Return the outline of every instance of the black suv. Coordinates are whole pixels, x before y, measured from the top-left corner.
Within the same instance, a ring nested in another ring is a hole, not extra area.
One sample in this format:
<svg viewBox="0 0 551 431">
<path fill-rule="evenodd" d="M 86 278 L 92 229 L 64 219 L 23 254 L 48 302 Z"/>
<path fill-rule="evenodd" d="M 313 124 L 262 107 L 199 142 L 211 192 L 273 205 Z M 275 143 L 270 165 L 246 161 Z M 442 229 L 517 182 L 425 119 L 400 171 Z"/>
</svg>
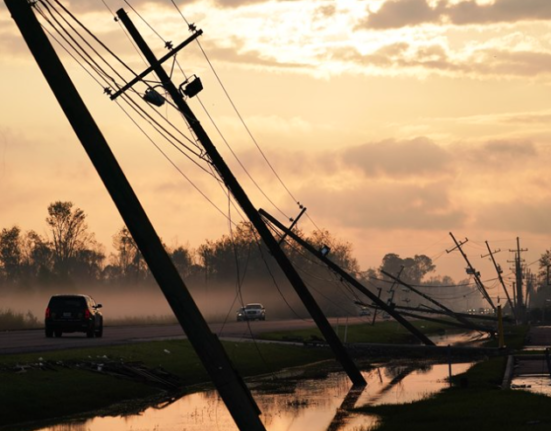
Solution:
<svg viewBox="0 0 551 431">
<path fill-rule="evenodd" d="M 103 336 L 103 317 L 99 309 L 103 305 L 94 303 L 96 302 L 89 296 L 75 294 L 53 295 L 46 309 L 45 316 L 45 331 L 46 337 L 51 337 L 55 334 L 56 337 L 61 337 L 63 332 L 85 332 L 88 338 L 97 337 Z"/>
</svg>

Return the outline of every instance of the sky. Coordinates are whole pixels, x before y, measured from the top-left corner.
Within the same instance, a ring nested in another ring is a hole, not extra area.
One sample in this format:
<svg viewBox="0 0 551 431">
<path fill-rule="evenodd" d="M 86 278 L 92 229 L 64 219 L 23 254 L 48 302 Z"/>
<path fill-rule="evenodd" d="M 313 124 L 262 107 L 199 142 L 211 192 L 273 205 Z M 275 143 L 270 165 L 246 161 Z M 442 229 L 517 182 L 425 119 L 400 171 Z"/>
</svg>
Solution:
<svg viewBox="0 0 551 431">
<path fill-rule="evenodd" d="M 433 259 L 439 275 L 449 275 L 457 281 L 465 277 L 465 262 L 455 250 L 450 233 L 465 243 L 464 250 L 485 281 L 496 278 L 485 241 L 508 274 L 518 237 L 528 267 L 537 272 L 537 260 L 551 245 L 551 144 L 551 3 L 547 0 L 273 0 L 119 1 L 62 1 L 67 7 L 137 73 L 146 68 L 112 13 L 124 7 L 159 58 L 166 53 L 164 42 L 180 43 L 190 35 L 187 23 L 194 23 L 204 34 L 178 54 L 178 66 L 167 65 L 177 86 L 192 74 L 200 77 L 205 90 L 188 102 L 257 208 L 263 208 L 285 223 L 300 213 L 298 202 L 308 209 L 298 226 L 306 232 L 323 227 L 351 245 L 362 270 L 379 266 L 385 253 L 395 253 L 404 258 L 423 253 Z M 71 201 L 87 213 L 89 227 L 109 255 L 113 236 L 122 226 L 122 220 L 70 127 L 3 3 L 0 9 L 0 229 L 14 225 L 46 235 L 46 207 L 56 200 Z M 163 241 L 171 247 L 181 244 L 192 248 L 231 233 L 230 226 L 242 218 L 202 158 L 184 156 L 152 132 L 142 133 L 119 106 L 103 93 L 103 87 L 56 44 L 67 69 L 114 152 Z M 191 136 L 178 114 L 167 106 L 153 109 Z"/>
</svg>

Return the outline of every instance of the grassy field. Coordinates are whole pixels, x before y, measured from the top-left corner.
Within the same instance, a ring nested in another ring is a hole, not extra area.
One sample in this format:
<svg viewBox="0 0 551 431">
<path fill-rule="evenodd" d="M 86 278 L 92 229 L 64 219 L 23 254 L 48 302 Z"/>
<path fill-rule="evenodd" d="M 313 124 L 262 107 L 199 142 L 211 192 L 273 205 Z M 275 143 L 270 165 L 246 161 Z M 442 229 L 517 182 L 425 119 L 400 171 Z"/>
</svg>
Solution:
<svg viewBox="0 0 551 431">
<path fill-rule="evenodd" d="M 358 412 L 373 414 L 382 418 L 376 431 L 403 431 L 405 423 L 408 431 L 458 431 L 475 430 L 494 431 L 551 430 L 551 398 L 546 396 L 523 391 L 500 389 L 506 366 L 507 357 L 498 357 L 478 363 L 465 373 L 454 377 L 452 387 L 444 390 L 434 396 L 418 402 L 399 405 L 368 406 L 357 409 Z M 506 344 L 513 349 L 521 348 L 527 331 L 527 327 L 509 327 L 506 331 Z M 487 344 L 496 344 L 495 340 Z"/>
<path fill-rule="evenodd" d="M 346 330 L 346 342 L 351 343 L 363 342 L 368 343 L 384 343 L 399 344 L 418 343 L 417 339 L 406 329 L 401 325 L 395 321 L 391 321 L 377 322 L 375 326 L 369 323 L 357 325 L 353 325 L 345 326 L 345 322 L 343 319 L 338 328 L 338 334 L 343 341 L 344 339 Z M 260 338 L 270 340 L 294 340 L 292 339 L 307 341 L 313 338 L 322 338 L 321 332 L 316 328 L 302 330 L 273 332 L 262 333 Z M 417 321 L 411 323 L 427 335 L 432 335 L 441 334 L 447 326 L 435 323 Z"/>
<path fill-rule="evenodd" d="M 501 390 L 499 386 L 503 377 L 505 358 L 495 358 L 477 364 L 466 373 L 455 377 L 455 386 L 441 392 L 433 397 L 414 403 L 398 405 L 369 406 L 360 408 L 358 412 L 373 414 L 382 418 L 377 431 L 441 431 L 460 431 L 475 430 L 494 431 L 549 430 L 551 426 L 551 400 L 548 396 L 534 394 L 525 391 Z M 462 387 L 458 383 L 462 379 L 468 382 L 467 387 Z"/>
<path fill-rule="evenodd" d="M 75 369 L 74 364 L 98 364 L 110 362 L 142 363 L 149 368 L 161 368 L 176 375 L 183 386 L 190 388 L 194 385 L 211 381 L 190 344 L 185 340 L 168 340 L 129 345 L 20 355 L 6 355 L 0 358 L 0 429 L 15 429 L 9 425 L 23 422 L 45 420 L 107 408 L 114 403 L 162 394 L 161 390 L 152 386 L 84 370 Z M 298 346 L 286 346 L 262 343 L 232 343 L 225 342 L 224 346 L 232 362 L 243 377 L 270 373 L 283 368 L 302 365 L 331 358 L 332 354 L 326 349 L 308 349 Z M 30 366 L 26 372 L 16 373 L 11 370 L 22 364 Z M 39 367 L 39 363 L 46 364 L 45 370 Z"/>
<path fill-rule="evenodd" d="M 0 430 L 18 430 L 14 425 L 22 422 L 52 420 L 55 424 L 56 418 L 106 409 L 123 402 L 122 411 L 142 406 L 134 400 L 162 395 L 163 391 L 150 385 L 75 368 L 75 364 L 140 363 L 151 369 L 161 368 L 177 376 L 181 385 L 191 391 L 199 385 L 210 381 L 189 342 L 180 340 L 165 340 L 131 345 L 19 355 L 6 355 L 0 358 Z M 360 409 L 362 413 L 376 414 L 382 418 L 380 431 L 403 430 L 406 423 L 408 430 L 464 430 L 468 427 L 486 430 L 548 429 L 551 425 L 551 400 L 547 397 L 516 391 L 504 391 L 497 389 L 503 376 L 506 358 L 501 357 L 479 363 L 462 376 L 455 377 L 457 381 L 468 382 L 468 386 L 458 384 L 429 399 L 405 405 L 367 407 Z M 287 367 L 298 366 L 333 358 L 330 350 L 278 344 L 223 342 L 230 358 L 242 376 L 252 376 L 271 373 Z M 411 341 L 411 335 L 393 322 L 383 322 L 376 325 L 357 325 L 347 327 L 348 342 L 401 343 Z M 301 338 L 305 340 L 321 336 L 317 330 L 265 334 L 268 339 Z M 507 329 L 506 341 L 509 347 L 517 349 L 522 345 L 527 328 L 512 328 Z M 427 334 L 442 332 L 441 325 L 417 324 Z M 12 372 L 16 367 L 23 364 L 31 366 L 23 373 Z M 342 339 L 345 330 L 342 325 L 338 330 Z M 39 363 L 48 365 L 40 370 Z"/>
</svg>

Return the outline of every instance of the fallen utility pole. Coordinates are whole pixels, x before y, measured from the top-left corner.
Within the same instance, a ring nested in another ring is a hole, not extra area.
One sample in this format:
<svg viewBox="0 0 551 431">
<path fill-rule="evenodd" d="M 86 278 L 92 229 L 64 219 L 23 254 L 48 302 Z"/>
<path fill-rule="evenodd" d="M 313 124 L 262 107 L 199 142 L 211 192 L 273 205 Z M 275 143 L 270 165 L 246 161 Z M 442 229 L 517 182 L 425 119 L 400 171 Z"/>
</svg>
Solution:
<svg viewBox="0 0 551 431">
<path fill-rule="evenodd" d="M 239 429 L 246 430 L 264 431 L 265 427 L 259 419 L 260 411 L 244 382 L 232 365 L 218 338 L 212 333 L 161 242 L 145 212 L 105 139 L 85 105 L 32 10 L 31 5 L 25 0 L 4 0 L 40 68 L 65 114 L 112 198 L 137 245 L 185 333 L 206 369 Z"/>
<path fill-rule="evenodd" d="M 503 271 L 496 261 L 494 257 L 494 253 L 496 253 L 501 250 L 492 252 L 490 247 L 488 241 L 485 241 L 488 249 L 489 255 L 490 256 L 497 273 L 500 284 L 501 284 L 512 312 L 516 320 L 516 313 L 517 311 L 514 306 L 508 291 L 505 285 L 502 275 Z M 482 258 L 487 256 L 481 256 Z"/>
<path fill-rule="evenodd" d="M 394 307 L 399 310 L 423 313 L 428 314 L 449 315 L 450 314 L 442 310 L 438 310 L 430 308 L 425 308 L 421 309 L 417 307 L 399 306 L 398 305 Z M 466 318 L 478 320 L 484 320 L 492 322 L 497 322 L 498 320 L 496 316 L 488 315 L 482 315 L 463 313 L 457 313 L 456 311 L 455 315 L 461 316 Z M 511 321 L 511 319 L 506 317 L 507 318 L 502 319 L 506 321 Z M 363 303 L 360 305 L 364 305 Z"/>
<path fill-rule="evenodd" d="M 463 324 L 458 322 L 430 317 L 418 313 L 427 313 L 428 311 L 416 309 L 412 307 L 406 307 L 396 306 L 395 308 L 400 311 L 400 315 L 411 317 L 415 319 L 429 321 L 455 327 L 465 328 L 472 329 L 471 327 L 467 327 Z M 369 307 L 376 311 L 377 307 L 371 304 L 366 304 L 360 301 L 355 301 L 359 305 Z M 439 312 L 438 314 L 448 315 L 447 313 Z M 417 311 L 417 313 L 414 313 L 410 311 Z"/>
<path fill-rule="evenodd" d="M 159 79 L 163 87 L 170 96 L 196 136 L 228 189 L 244 212 L 287 277 L 333 351 L 337 359 L 342 365 L 354 385 L 366 385 L 366 382 L 312 295 L 307 289 L 306 285 L 277 242 L 220 154 L 198 120 L 169 76 L 123 9 L 118 9 L 117 15 Z"/>
<path fill-rule="evenodd" d="M 293 232 L 280 223 L 279 221 L 264 210 L 260 208 L 259 213 L 271 223 L 285 234 L 289 236 L 300 245 L 314 255 L 323 262 L 331 269 L 341 276 L 345 280 L 362 293 L 368 297 L 378 306 L 389 314 L 425 345 L 435 345 L 431 340 L 408 321 L 401 316 L 395 309 L 387 304 L 377 296 L 366 288 L 353 277 L 339 266 L 333 262 L 316 249 Z"/>
<path fill-rule="evenodd" d="M 496 308 L 492 300 L 486 290 L 480 278 L 480 274 L 473 267 L 468 259 L 466 254 L 463 251 L 461 247 L 467 240 L 463 243 L 459 243 L 455 238 L 450 231 L 449 234 L 453 240 L 456 245 L 456 247 L 450 250 L 445 250 L 448 254 L 456 248 L 458 249 L 466 262 L 469 268 L 468 273 L 474 276 L 477 287 L 484 297 L 488 302 L 494 311 L 496 313 Z"/>
<path fill-rule="evenodd" d="M 423 320 L 440 324 L 456 327 L 463 328 L 472 329 L 472 327 L 468 327 L 463 324 L 458 322 L 429 317 L 418 314 L 405 311 L 401 311 L 402 315 L 410 317 L 414 319 Z"/>
<path fill-rule="evenodd" d="M 419 291 L 409 284 L 403 281 L 398 279 L 384 270 L 381 271 L 381 272 L 409 289 L 413 292 L 439 307 L 446 312 L 446 314 L 462 323 L 467 327 L 477 330 L 488 332 L 495 332 L 495 330 L 491 328 L 486 327 L 482 327 L 473 323 L 437 301 L 422 292 Z"/>
</svg>

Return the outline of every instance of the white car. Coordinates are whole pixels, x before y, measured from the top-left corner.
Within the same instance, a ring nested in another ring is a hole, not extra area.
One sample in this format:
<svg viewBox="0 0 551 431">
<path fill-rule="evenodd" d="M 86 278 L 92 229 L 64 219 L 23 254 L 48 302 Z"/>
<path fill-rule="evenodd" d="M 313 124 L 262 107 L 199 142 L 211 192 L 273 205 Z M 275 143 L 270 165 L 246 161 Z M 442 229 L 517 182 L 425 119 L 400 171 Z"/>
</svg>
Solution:
<svg viewBox="0 0 551 431">
<path fill-rule="evenodd" d="M 359 316 L 370 316 L 371 314 L 371 310 L 367 307 L 363 306 L 365 307 L 361 307 L 359 314 Z"/>
<path fill-rule="evenodd" d="M 241 308 L 237 312 L 237 321 L 252 320 L 265 320 L 266 313 L 264 308 L 262 304 L 258 303 L 250 303 Z"/>
</svg>

